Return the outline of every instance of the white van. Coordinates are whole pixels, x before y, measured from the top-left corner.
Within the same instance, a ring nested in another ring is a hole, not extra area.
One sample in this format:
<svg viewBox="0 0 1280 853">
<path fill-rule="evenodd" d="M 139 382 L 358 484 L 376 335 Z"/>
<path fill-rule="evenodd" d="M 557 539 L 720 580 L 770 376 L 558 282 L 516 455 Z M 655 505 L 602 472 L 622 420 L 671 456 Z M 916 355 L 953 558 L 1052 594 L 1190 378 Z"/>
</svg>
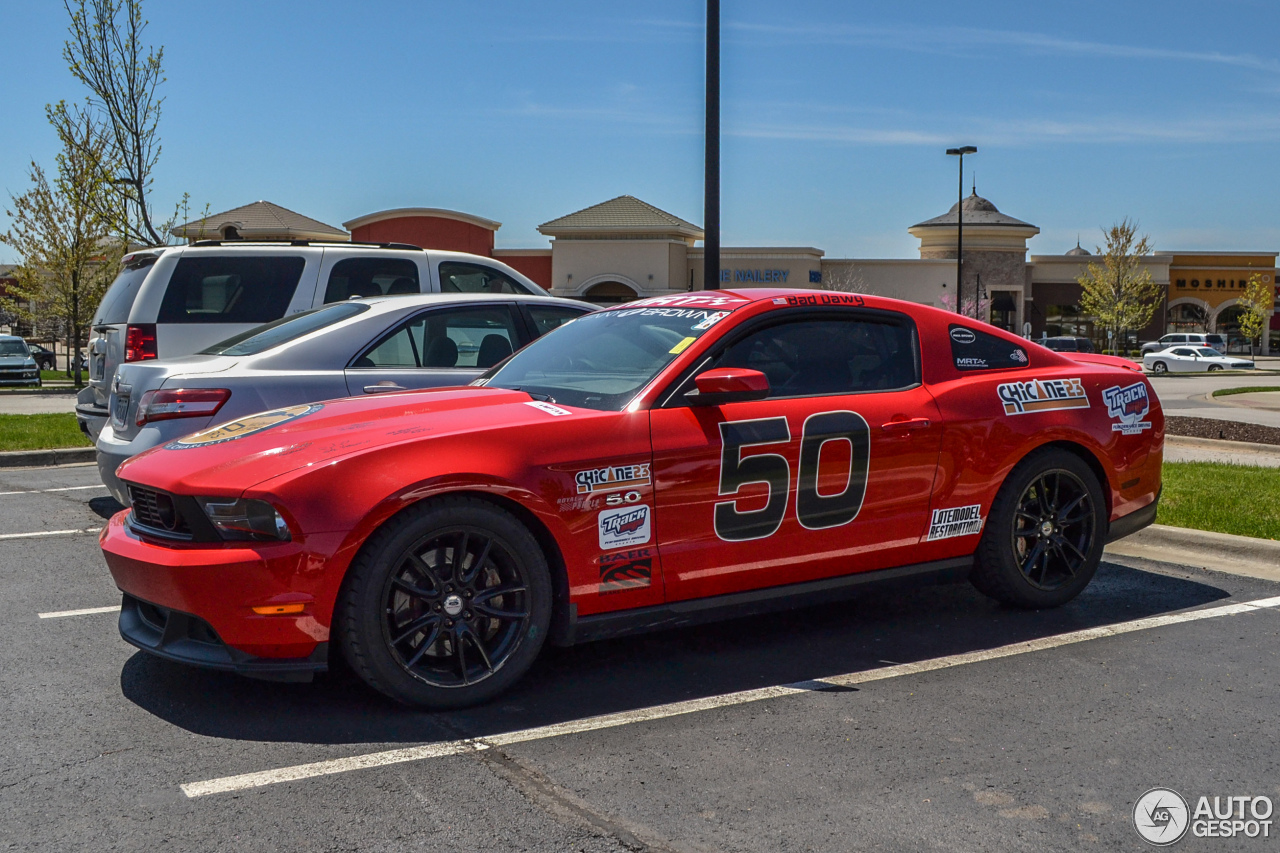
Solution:
<svg viewBox="0 0 1280 853">
<path fill-rule="evenodd" d="M 467 292 L 548 295 L 540 286 L 498 260 L 464 253 L 429 250 L 403 244 L 205 241 L 193 245 L 142 250 L 126 256 L 119 274 L 94 315 L 88 355 L 89 385 L 78 394 L 76 412 L 81 429 L 94 441 L 109 416 L 110 383 L 118 363 L 189 355 L 250 328 L 327 303 L 349 299 L 403 293 Z"/>
</svg>

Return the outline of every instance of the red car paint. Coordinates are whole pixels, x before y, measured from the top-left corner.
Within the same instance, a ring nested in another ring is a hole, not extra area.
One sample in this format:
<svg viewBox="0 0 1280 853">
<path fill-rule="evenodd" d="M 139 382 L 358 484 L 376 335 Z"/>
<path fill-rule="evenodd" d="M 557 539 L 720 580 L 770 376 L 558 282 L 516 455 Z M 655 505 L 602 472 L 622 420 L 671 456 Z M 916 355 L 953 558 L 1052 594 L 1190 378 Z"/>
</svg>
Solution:
<svg viewBox="0 0 1280 853">
<path fill-rule="evenodd" d="M 258 499 L 275 506 L 293 533 L 289 542 L 172 543 L 130 528 L 127 511 L 117 514 L 101 534 L 102 551 L 118 587 L 137 599 L 204 618 L 227 646 L 261 659 L 304 658 L 327 640 L 343 574 L 366 539 L 393 514 L 421 500 L 459 492 L 485 496 L 519 515 L 554 552 L 549 560 L 579 617 L 973 554 L 978 534 L 930 538 L 931 522 L 963 524 L 986 515 L 1005 476 L 1029 452 L 1052 441 L 1072 445 L 1100 474 L 1111 521 L 1149 506 L 1159 497 L 1164 424 L 1157 397 L 1148 384 L 1146 420 L 1121 432 L 1121 416 L 1109 414 L 1102 392 L 1148 380 L 1127 370 L 1052 352 L 989 326 L 929 307 L 880 297 L 777 289 L 752 289 L 643 300 L 613 310 L 649 305 L 713 306 L 731 312 L 677 356 L 622 412 L 538 403 L 522 391 L 472 387 L 333 400 L 281 424 L 230 440 L 180 449 L 159 447 L 126 461 L 118 473 L 127 482 L 174 495 Z M 896 311 L 913 321 L 919 338 L 921 383 L 903 390 L 659 408 L 654 404 L 725 335 L 762 314 L 829 305 Z M 950 341 L 971 332 L 995 336 L 1021 361 L 1008 367 L 960 369 Z M 748 476 L 737 491 L 722 489 L 726 469 L 755 459 L 788 481 L 776 494 Z M 727 450 L 722 439 L 745 421 L 757 422 L 756 439 Z M 303 614 L 256 616 L 253 606 L 305 602 Z M 776 526 L 750 521 L 781 503 Z"/>
</svg>

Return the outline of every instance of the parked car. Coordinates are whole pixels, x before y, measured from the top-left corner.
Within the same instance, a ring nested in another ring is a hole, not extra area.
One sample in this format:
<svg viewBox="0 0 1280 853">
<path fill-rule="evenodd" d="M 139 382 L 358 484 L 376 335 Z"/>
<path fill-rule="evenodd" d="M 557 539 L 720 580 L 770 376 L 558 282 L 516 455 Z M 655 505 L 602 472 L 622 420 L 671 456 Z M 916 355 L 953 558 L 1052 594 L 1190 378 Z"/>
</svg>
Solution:
<svg viewBox="0 0 1280 853">
<path fill-rule="evenodd" d="M 32 343 L 28 343 L 27 346 L 33 358 L 41 370 L 47 370 L 52 371 L 56 370 L 56 356 L 53 351 L 39 344 Z"/>
<path fill-rule="evenodd" d="M 1095 351 L 1090 339 L 1082 337 L 1069 336 L 1046 337 L 1039 342 L 1044 346 L 1056 352 L 1072 352 L 1091 353 Z"/>
<path fill-rule="evenodd" d="M 348 300 L 305 311 L 250 330 L 189 356 L 125 363 L 117 367 L 108 401 L 112 415 L 95 442 L 97 462 L 103 481 L 122 504 L 128 502 L 127 490 L 115 475 L 120 463 L 137 454 L 190 433 L 267 410 L 354 395 L 466 384 L 522 346 L 564 322 L 596 309 L 580 301 L 528 295 L 425 294 Z"/>
<path fill-rule="evenodd" d="M 189 246 L 150 249 L 125 256 L 121 270 L 94 315 L 88 355 L 89 385 L 78 395 L 76 411 L 82 430 L 94 439 L 109 417 L 109 386 L 118 364 L 187 355 L 253 327 L 332 302 L 388 294 L 451 292 L 479 294 L 504 293 L 546 296 L 545 291 L 520 273 L 493 259 L 458 252 L 429 251 L 403 244 L 208 241 Z"/>
<path fill-rule="evenodd" d="M 25 341 L 20 337 L 9 335 L 0 335 L 0 384 L 41 387 L 40 370 Z"/>
<path fill-rule="evenodd" d="M 1013 606 L 1040 610 L 1070 601 L 1090 583 L 1106 544 L 1154 521 L 1161 484 L 1163 413 L 1148 379 L 1130 370 L 1079 362 L 991 326 L 927 306 L 869 295 L 765 288 L 653 297 L 588 314 L 545 335 L 466 388 L 357 397 L 260 413 L 167 443 L 122 465 L 132 508 L 111 518 L 99 541 L 122 600 L 120 635 L 147 653 L 186 664 L 299 681 L 327 668 L 331 645 L 371 687 L 410 705 L 448 709 L 485 700 L 506 690 L 531 667 L 545 641 L 566 644 L 848 597 L 869 581 L 969 577 L 980 592 Z"/>
<path fill-rule="evenodd" d="M 1208 347 L 1175 346 L 1155 353 L 1149 353 L 1143 357 L 1143 365 L 1146 370 L 1159 374 L 1170 372 L 1214 372 L 1226 369 L 1237 370 L 1249 370 L 1255 368 L 1255 362 L 1232 356 L 1224 356 L 1215 349 Z"/>
<path fill-rule="evenodd" d="M 1160 352 L 1174 345 L 1190 345 L 1194 347 L 1211 347 L 1221 354 L 1227 352 L 1227 342 L 1225 337 L 1219 334 L 1211 333 L 1171 333 L 1163 336 L 1157 341 L 1144 343 L 1141 347 L 1141 352 L 1144 356 L 1150 353 Z"/>
</svg>

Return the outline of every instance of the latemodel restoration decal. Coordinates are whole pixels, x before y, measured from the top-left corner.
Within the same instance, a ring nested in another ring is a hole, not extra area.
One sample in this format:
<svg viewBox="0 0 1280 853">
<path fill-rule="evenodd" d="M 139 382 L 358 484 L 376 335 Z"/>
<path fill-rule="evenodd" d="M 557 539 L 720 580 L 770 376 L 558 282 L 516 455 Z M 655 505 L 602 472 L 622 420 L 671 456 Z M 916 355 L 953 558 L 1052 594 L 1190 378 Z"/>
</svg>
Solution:
<svg viewBox="0 0 1280 853">
<path fill-rule="evenodd" d="M 1080 378 L 1063 379 L 1037 379 L 1001 384 L 997 386 L 997 393 L 1007 415 L 1018 415 L 1045 411 L 1081 408 L 1088 408 L 1090 403 Z"/>
<path fill-rule="evenodd" d="M 613 466 L 580 471 L 574 475 L 578 494 L 613 491 L 651 485 L 649 462 L 631 465 Z"/>
<path fill-rule="evenodd" d="M 599 594 L 605 594 L 649 587 L 651 583 L 652 563 L 652 555 L 650 549 L 639 549 L 599 557 Z"/>
<path fill-rule="evenodd" d="M 651 538 L 651 513 L 648 504 L 604 510 L 598 514 L 598 530 L 599 546 L 601 550 L 610 550 L 648 543 Z"/>
<path fill-rule="evenodd" d="M 932 541 L 970 535 L 975 535 L 981 532 L 984 521 L 980 505 L 971 505 L 963 507 L 933 510 L 927 541 Z"/>
<path fill-rule="evenodd" d="M 1119 432 L 1124 435 L 1135 435 L 1152 428 L 1151 422 L 1142 419 L 1150 410 L 1150 402 L 1145 382 L 1140 381 L 1126 387 L 1114 386 L 1103 391 L 1102 396 L 1110 417 L 1119 419 L 1120 423 L 1112 423 L 1111 428 L 1113 432 Z"/>
<path fill-rule="evenodd" d="M 222 443 L 244 437 L 316 412 L 323 408 L 323 404 L 314 404 L 288 407 L 255 414 L 222 424 L 214 428 L 183 437 L 166 445 L 166 449 L 174 450 L 205 446 Z"/>
</svg>

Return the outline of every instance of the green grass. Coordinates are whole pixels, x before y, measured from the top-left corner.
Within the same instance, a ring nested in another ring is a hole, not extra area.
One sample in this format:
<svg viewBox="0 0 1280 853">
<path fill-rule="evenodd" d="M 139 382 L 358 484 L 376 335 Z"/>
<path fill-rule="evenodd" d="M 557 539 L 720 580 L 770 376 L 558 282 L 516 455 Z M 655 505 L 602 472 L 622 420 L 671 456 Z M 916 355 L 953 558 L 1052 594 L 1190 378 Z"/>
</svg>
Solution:
<svg viewBox="0 0 1280 853">
<path fill-rule="evenodd" d="M 1280 469 L 1210 463 L 1188 462 L 1184 463 L 1165 463 L 1163 467 L 1163 491 L 1156 521 L 1161 524 L 1274 540 L 1280 539 Z"/>
<path fill-rule="evenodd" d="M 30 450 L 89 446 L 92 442 L 79 431 L 75 414 L 70 413 L 20 415 L 6 414 L 0 416 L 0 451 Z"/>
<path fill-rule="evenodd" d="M 1213 397 L 1226 396 L 1254 392 L 1275 392 L 1280 391 L 1280 386 L 1248 386 L 1244 387 L 1239 387 L 1219 389 L 1213 391 Z"/>
</svg>

